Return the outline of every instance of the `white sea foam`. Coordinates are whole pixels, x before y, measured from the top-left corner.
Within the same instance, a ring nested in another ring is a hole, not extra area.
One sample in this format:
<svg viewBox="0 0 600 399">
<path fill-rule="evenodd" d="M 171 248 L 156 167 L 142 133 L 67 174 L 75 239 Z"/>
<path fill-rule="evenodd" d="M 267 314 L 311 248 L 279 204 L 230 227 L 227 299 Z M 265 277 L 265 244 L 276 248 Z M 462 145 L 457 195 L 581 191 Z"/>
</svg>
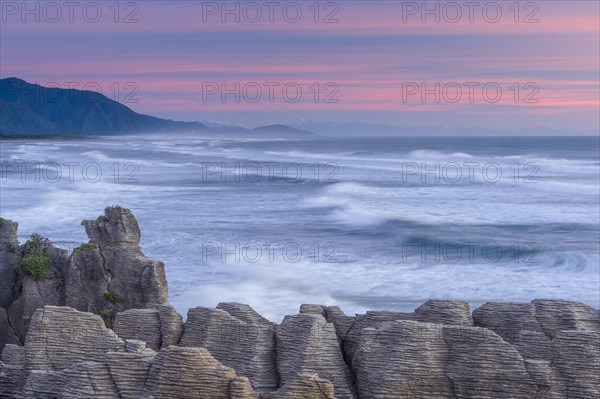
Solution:
<svg viewBox="0 0 600 399">
<path fill-rule="evenodd" d="M 79 221 L 94 218 L 108 205 L 120 205 L 132 209 L 142 228 L 144 253 L 165 261 L 170 287 L 170 300 L 182 314 L 191 306 L 213 306 L 222 301 L 247 302 L 275 322 L 285 314 L 296 313 L 301 302 L 341 306 L 347 313 L 362 312 L 369 308 L 407 310 L 430 298 L 465 299 L 475 304 L 490 300 L 527 301 L 537 297 L 551 297 L 584 301 L 597 306 L 600 265 L 598 242 L 599 161 L 590 155 L 576 159 L 557 150 L 548 156 L 533 149 L 526 154 L 483 155 L 469 145 L 460 151 L 420 150 L 393 150 L 384 145 L 364 149 L 342 140 L 333 148 L 321 148 L 319 143 L 298 141 L 294 143 L 242 140 L 164 138 L 110 138 L 62 143 L 7 142 L 2 148 L 2 160 L 46 162 L 98 162 L 105 172 L 100 181 L 92 183 L 82 179 L 78 168 L 76 181 L 36 182 L 29 176 L 25 183 L 13 175 L 2 183 L 2 216 L 19 222 L 21 240 L 36 231 L 55 241 L 75 243 L 88 241 Z M 534 242 L 540 246 L 534 263 L 515 262 L 509 259 L 493 262 L 473 261 L 458 263 L 403 261 L 401 243 L 415 237 L 431 242 L 495 239 L 509 252 L 513 243 Z M 306 165 L 331 162 L 338 166 L 337 183 L 328 181 L 288 182 L 281 180 L 254 185 L 215 181 L 205 184 L 201 177 L 202 161 L 236 163 L 238 158 L 253 161 L 297 162 Z M 257 240 L 271 243 L 286 240 L 300 243 L 305 248 L 332 242 L 336 245 L 335 262 L 312 259 L 307 255 L 297 262 L 237 262 L 202 259 L 202 244 L 209 241 L 232 244 Z M 421 181 L 420 176 L 403 182 L 404 163 L 467 162 L 496 162 L 506 172 L 498 182 L 488 182 L 478 174 L 473 182 Z M 510 165 L 537 163 L 536 183 L 515 182 Z M 137 163 L 137 183 L 114 181 L 113 164 Z"/>
</svg>

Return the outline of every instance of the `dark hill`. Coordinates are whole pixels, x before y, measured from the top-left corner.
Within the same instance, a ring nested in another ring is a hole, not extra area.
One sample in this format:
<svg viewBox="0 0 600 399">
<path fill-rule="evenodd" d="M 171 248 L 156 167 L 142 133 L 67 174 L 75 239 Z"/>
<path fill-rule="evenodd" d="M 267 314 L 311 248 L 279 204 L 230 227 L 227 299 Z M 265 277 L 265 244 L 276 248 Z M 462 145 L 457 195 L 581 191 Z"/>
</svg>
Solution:
<svg viewBox="0 0 600 399">
<path fill-rule="evenodd" d="M 5 135 L 54 135 L 58 134 L 74 136 L 97 135 L 110 135 L 172 131 L 200 131 L 209 129 L 199 122 L 180 122 L 139 114 L 127 107 L 97 92 L 72 89 L 51 88 L 29 83 L 17 78 L 0 79 L 0 104 L 1 108 L 0 125 L 0 134 Z"/>
</svg>

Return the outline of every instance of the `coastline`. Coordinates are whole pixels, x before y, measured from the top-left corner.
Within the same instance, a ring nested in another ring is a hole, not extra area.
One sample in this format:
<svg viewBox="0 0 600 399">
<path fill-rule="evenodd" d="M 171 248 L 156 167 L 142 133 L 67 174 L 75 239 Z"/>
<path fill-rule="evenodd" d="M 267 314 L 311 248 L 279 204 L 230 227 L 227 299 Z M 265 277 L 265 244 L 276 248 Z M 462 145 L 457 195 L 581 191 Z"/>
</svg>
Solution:
<svg viewBox="0 0 600 399">
<path fill-rule="evenodd" d="M 286 316 L 279 325 L 268 321 L 249 306 L 238 303 L 220 303 L 216 308 L 196 307 L 189 310 L 186 322 L 169 303 L 164 263 L 145 257 L 139 246 L 141 233 L 133 214 L 125 208 L 110 207 L 98 218 L 81 222 L 91 240 L 69 254 L 37 235 L 21 246 L 17 239 L 17 222 L 0 220 L 1 287 L 0 308 L 0 397 L 37 397 L 43 393 L 63 398 L 99 397 L 247 399 L 332 398 L 353 399 L 435 397 L 475 396 L 482 398 L 509 397 L 514 398 L 551 397 L 591 397 L 597 393 L 600 359 L 600 311 L 573 301 L 535 300 L 529 303 L 487 302 L 473 311 L 465 301 L 429 300 L 410 312 L 371 311 L 353 316 L 346 315 L 339 307 L 304 303 L 297 314 Z M 38 259 L 47 259 L 42 269 L 32 267 Z"/>
</svg>

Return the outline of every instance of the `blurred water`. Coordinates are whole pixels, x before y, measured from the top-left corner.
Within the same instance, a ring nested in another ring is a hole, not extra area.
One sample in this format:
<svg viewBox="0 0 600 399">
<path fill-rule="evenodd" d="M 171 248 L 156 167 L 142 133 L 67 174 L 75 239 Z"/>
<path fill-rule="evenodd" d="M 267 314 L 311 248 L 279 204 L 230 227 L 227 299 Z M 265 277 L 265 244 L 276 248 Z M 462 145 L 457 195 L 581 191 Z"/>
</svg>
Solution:
<svg viewBox="0 0 600 399">
<path fill-rule="evenodd" d="M 118 205 L 132 209 L 141 226 L 143 252 L 166 263 L 171 302 L 184 314 L 191 306 L 213 306 L 222 301 L 246 302 L 276 322 L 285 314 L 295 313 L 301 303 L 336 304 L 350 314 L 371 309 L 409 310 L 429 298 L 464 299 L 475 305 L 491 300 L 530 300 L 537 297 L 572 299 L 598 306 L 600 280 L 599 147 L 597 138 L 337 138 L 298 140 L 251 140 L 155 136 L 108 138 L 90 140 L 1 142 L 1 216 L 19 222 L 21 239 L 37 231 L 67 249 L 87 240 L 79 221 L 97 217 L 107 205 Z"/>
</svg>

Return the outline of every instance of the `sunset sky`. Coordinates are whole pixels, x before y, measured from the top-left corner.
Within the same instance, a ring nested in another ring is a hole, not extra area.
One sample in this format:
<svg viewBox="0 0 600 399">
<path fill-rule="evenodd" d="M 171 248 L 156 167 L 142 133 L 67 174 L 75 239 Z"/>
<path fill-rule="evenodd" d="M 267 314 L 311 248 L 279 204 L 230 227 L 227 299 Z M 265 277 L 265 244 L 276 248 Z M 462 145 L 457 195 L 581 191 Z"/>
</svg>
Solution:
<svg viewBox="0 0 600 399">
<path fill-rule="evenodd" d="M 25 11 L 22 2 L 2 1 L 2 21 L 0 31 L 0 77 L 14 76 L 41 84 L 96 89 L 142 113 L 182 120 L 214 120 L 251 126 L 301 119 L 324 121 L 380 123 L 398 125 L 431 125 L 512 128 L 540 126 L 594 130 L 599 129 L 600 73 L 600 7 L 598 1 L 584 1 L 490 2 L 450 2 L 356 1 L 318 2 L 246 2 L 146 1 L 113 3 L 81 1 L 71 10 L 60 1 L 52 4 L 29 2 Z M 223 84 L 241 97 L 237 103 L 234 93 L 221 97 Z M 292 90 L 283 98 L 282 87 Z M 422 96 L 423 85 L 430 93 Z M 275 95 L 269 99 L 269 86 Z M 257 86 L 263 89 L 258 97 Z M 297 87 L 303 90 L 298 98 Z"/>
</svg>

